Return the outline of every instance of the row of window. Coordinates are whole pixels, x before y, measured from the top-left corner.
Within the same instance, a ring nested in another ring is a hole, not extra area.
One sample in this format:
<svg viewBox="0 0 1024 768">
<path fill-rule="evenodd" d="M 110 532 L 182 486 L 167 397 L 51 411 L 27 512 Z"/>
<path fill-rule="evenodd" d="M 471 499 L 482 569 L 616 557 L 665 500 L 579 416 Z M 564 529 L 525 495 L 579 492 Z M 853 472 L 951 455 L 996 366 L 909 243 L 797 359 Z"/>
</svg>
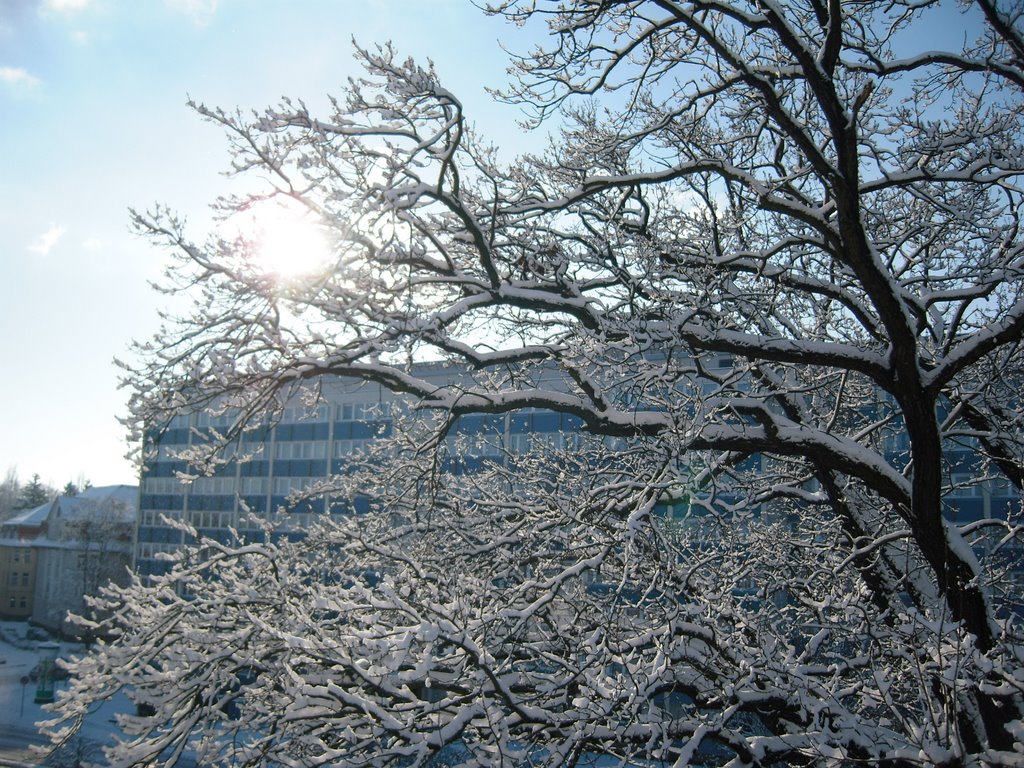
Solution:
<svg viewBox="0 0 1024 768">
<path fill-rule="evenodd" d="M 329 421 L 332 415 L 338 421 L 384 421 L 391 418 L 393 404 L 389 402 L 351 402 L 334 406 L 320 405 L 315 407 L 291 406 L 282 409 L 280 423 L 321 423 Z M 202 428 L 210 427 L 223 429 L 232 426 L 238 411 L 230 410 L 215 415 L 205 412 L 196 413 L 191 423 L 188 414 L 181 414 L 172 418 L 169 424 L 170 429 L 188 428 L 190 425 Z"/>
<path fill-rule="evenodd" d="M 533 433 L 512 434 L 508 435 L 508 446 L 510 453 L 523 454 L 535 451 L 550 450 L 558 451 L 565 450 L 581 450 L 585 435 L 574 432 L 531 432 Z M 467 445 L 466 454 L 472 456 L 481 456 L 496 455 L 490 451 L 498 449 L 493 443 L 485 439 L 467 437 Z M 620 438 L 606 438 L 605 442 L 610 448 L 625 449 L 626 441 Z"/>
<path fill-rule="evenodd" d="M 180 550 L 181 546 L 177 543 L 156 543 L 148 542 L 139 544 L 138 553 L 140 559 L 152 559 L 158 554 L 171 554 Z"/>
<path fill-rule="evenodd" d="M 323 441 L 281 441 L 276 443 L 275 450 L 275 458 L 283 460 L 325 459 L 327 452 L 327 443 Z M 347 441 L 336 441 L 335 446 L 336 454 L 340 443 Z"/>
<path fill-rule="evenodd" d="M 182 454 L 189 449 L 187 444 L 169 441 L 158 446 L 154 453 L 147 454 L 147 458 L 158 461 L 177 461 L 182 460 Z M 222 459 L 227 460 L 233 459 L 238 452 L 237 444 L 229 443 L 220 450 L 219 455 Z M 246 458 L 257 458 L 262 452 L 263 448 L 261 444 L 245 445 Z"/>
<path fill-rule="evenodd" d="M 23 572 L 19 573 L 13 571 L 9 573 L 9 587 L 18 587 L 20 582 L 20 587 L 28 587 L 30 574 L 27 572 Z"/>
<path fill-rule="evenodd" d="M 12 609 L 18 608 L 23 609 L 27 609 L 27 599 L 24 595 L 19 598 L 12 596 L 9 599 L 9 608 Z"/>
<path fill-rule="evenodd" d="M 328 421 L 331 410 L 330 406 L 322 405 L 314 408 L 310 408 L 303 406 L 294 406 L 283 409 L 280 419 L 281 423 L 318 422 Z M 217 429 L 224 429 L 232 426 L 238 414 L 236 410 L 229 409 L 222 413 L 214 414 L 206 412 L 197 412 L 191 425 L 201 428 L 211 427 Z M 169 426 L 174 428 L 190 427 L 189 415 L 178 415 L 172 419 Z"/>
<path fill-rule="evenodd" d="M 233 523 L 233 513 L 230 511 L 214 511 L 205 510 L 201 511 L 191 511 L 191 518 L 192 525 L 197 528 L 211 528 L 224 529 L 230 527 Z"/>
<path fill-rule="evenodd" d="M 199 427 L 203 427 L 226 428 L 232 425 L 237 414 L 233 411 L 228 411 L 215 415 L 205 412 L 196 413 L 195 425 Z"/>
<path fill-rule="evenodd" d="M 182 485 L 178 479 L 174 477 L 147 477 L 144 483 L 143 492 L 149 494 L 168 495 L 180 493 L 182 489 Z"/>
<path fill-rule="evenodd" d="M 542 448 L 558 450 L 578 448 L 582 437 L 577 433 L 547 432 L 515 433 L 507 435 L 508 450 L 515 454 Z M 452 451 L 467 456 L 499 456 L 504 447 L 501 435 L 472 435 L 460 434 L 450 436 L 448 441 Z M 290 461 L 327 459 L 328 441 L 301 441 L 277 441 L 274 450 L 275 459 Z M 191 483 L 191 491 L 197 494 L 234 494 L 234 477 L 198 478 Z M 335 439 L 331 456 L 335 459 L 343 459 L 364 454 L 375 442 L 371 439 Z M 146 480 L 145 492 L 153 494 L 169 494 L 180 493 L 179 483 L 175 477 L 151 477 Z M 264 491 L 242 489 L 242 493 L 259 493 Z"/>
<path fill-rule="evenodd" d="M 279 423 L 324 423 L 330 421 L 332 417 L 337 421 L 387 421 L 397 414 L 400 409 L 405 410 L 401 402 L 370 401 L 341 403 L 336 405 L 323 404 L 313 407 L 300 405 L 287 407 L 282 410 Z M 191 426 L 202 427 L 227 428 L 233 424 L 238 412 L 229 408 L 225 412 L 215 415 L 205 412 L 199 412 L 190 417 L 188 414 L 179 414 L 171 419 L 168 426 L 171 429 L 185 429 Z M 537 413 L 550 413 L 544 409 L 532 408 L 524 408 L 516 412 L 524 417 Z M 731 362 L 727 360 L 725 366 Z"/>
<path fill-rule="evenodd" d="M 188 487 L 192 495 L 226 495 L 263 496 L 271 489 L 269 477 L 261 476 L 236 478 L 232 475 L 221 477 L 203 477 L 195 479 Z M 555 450 L 578 450 L 583 436 L 577 433 L 541 432 L 535 433 L 511 434 L 507 436 L 508 451 L 521 454 L 540 449 Z M 951 498 L 971 498 L 1012 496 L 1008 482 L 1003 478 L 980 480 L 973 474 L 953 474 Z M 453 454 L 468 457 L 495 457 L 501 454 L 500 438 L 490 438 L 479 435 L 449 435 L 448 444 Z M 326 458 L 328 442 L 320 441 L 278 442 L 275 453 L 279 460 L 298 461 L 322 460 Z M 332 458 L 341 459 L 362 455 L 373 445 L 373 441 L 365 439 L 334 440 Z M 178 495 L 182 493 L 182 483 L 174 477 L 151 477 L 145 479 L 144 493 L 156 495 Z M 274 495 L 283 496 L 308 484 L 313 479 L 309 477 L 275 477 L 272 488 Z M 15 548 L 12 556 L 14 561 L 31 562 L 31 549 Z M 625 441 L 610 437 L 606 442 L 612 450 L 625 448 Z"/>
<path fill-rule="evenodd" d="M 292 406 L 284 408 L 281 413 L 280 422 L 285 423 L 318 422 L 328 422 L 332 406 L 320 405 L 312 408 L 304 406 Z"/>
<path fill-rule="evenodd" d="M 237 489 L 238 494 L 244 496 L 263 496 L 272 488 L 273 495 L 284 496 L 309 485 L 323 477 L 298 476 L 275 477 L 272 482 L 269 477 L 240 477 L 236 483 L 235 477 L 198 478 L 188 486 L 191 495 L 235 495 Z M 152 477 L 145 480 L 144 493 L 156 495 L 175 495 L 182 493 L 182 485 L 174 478 L 156 478 Z M 143 514 L 154 511 L 144 509 Z"/>
<path fill-rule="evenodd" d="M 950 496 L 956 498 L 979 498 L 988 495 L 994 497 L 1016 497 L 1016 493 L 1012 490 L 1010 482 L 1003 477 L 980 479 L 971 473 L 954 473 L 951 477 L 952 488 Z"/>
<path fill-rule="evenodd" d="M 265 477 L 242 477 L 239 481 L 239 492 L 241 495 L 254 496 L 261 496 L 266 495 L 268 487 L 269 478 Z"/>
<path fill-rule="evenodd" d="M 352 456 L 357 456 L 366 453 L 372 444 L 373 440 L 363 439 L 341 439 L 334 442 L 333 458 L 338 459 L 343 459 Z"/>
<path fill-rule="evenodd" d="M 181 510 L 153 509 L 144 509 L 140 510 L 139 519 L 140 526 L 152 527 L 164 525 L 163 518 L 174 520 L 180 520 L 182 514 Z"/>
<path fill-rule="evenodd" d="M 230 495 L 235 493 L 235 479 L 232 475 L 227 477 L 202 477 L 195 480 L 191 483 L 190 489 L 191 493 L 199 495 Z M 166 491 L 172 493 L 175 491 Z"/>
<path fill-rule="evenodd" d="M 274 449 L 274 457 L 279 460 L 308 460 L 327 459 L 329 442 L 321 440 L 277 440 Z M 336 439 L 333 445 L 333 457 L 340 459 L 356 454 L 364 452 L 371 443 L 371 439 Z M 157 451 L 155 457 L 156 461 L 173 461 L 178 459 L 183 446 L 161 446 Z M 151 493 L 177 493 L 176 478 L 160 478 L 168 482 L 145 492 Z M 230 460 L 236 454 L 235 445 L 227 445 L 220 455 L 223 459 Z M 258 458 L 262 451 L 262 446 L 253 449 L 246 448 L 247 459 Z M 201 478 L 193 482 L 193 487 L 199 486 L 202 481 L 218 478 Z M 208 491 L 214 493 L 218 491 Z"/>
<path fill-rule="evenodd" d="M 188 522 L 197 529 L 212 530 L 225 530 L 238 524 L 233 511 L 193 510 L 188 513 Z M 173 540 L 160 542 L 139 541 L 137 545 L 137 554 L 140 559 L 152 559 L 157 553 L 174 553 L 180 548 L 177 535 Z M 288 528 L 300 530 L 309 526 L 314 516 L 308 512 L 290 512 L 285 521 Z M 163 525 L 159 518 L 161 514 L 166 517 L 175 517 L 172 513 L 165 511 L 148 510 L 143 512 L 140 522 L 142 526 L 152 527 Z M 176 513 L 179 520 L 181 513 Z"/>
<path fill-rule="evenodd" d="M 273 482 L 273 494 L 277 496 L 286 496 L 296 491 L 300 491 L 310 486 L 315 482 L 323 478 L 314 477 L 276 477 Z"/>
</svg>

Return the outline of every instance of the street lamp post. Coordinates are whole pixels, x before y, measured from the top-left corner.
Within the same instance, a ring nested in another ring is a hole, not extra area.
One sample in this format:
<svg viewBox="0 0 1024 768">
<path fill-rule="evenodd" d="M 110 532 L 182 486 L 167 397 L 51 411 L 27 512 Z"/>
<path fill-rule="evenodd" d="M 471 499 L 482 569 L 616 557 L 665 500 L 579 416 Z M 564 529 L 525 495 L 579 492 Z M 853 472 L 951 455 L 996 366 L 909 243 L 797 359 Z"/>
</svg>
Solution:
<svg viewBox="0 0 1024 768">
<path fill-rule="evenodd" d="M 24 716 L 24 712 L 25 694 L 27 685 L 30 681 L 30 677 L 28 675 L 24 675 L 19 679 L 22 687 L 20 718 Z"/>
</svg>

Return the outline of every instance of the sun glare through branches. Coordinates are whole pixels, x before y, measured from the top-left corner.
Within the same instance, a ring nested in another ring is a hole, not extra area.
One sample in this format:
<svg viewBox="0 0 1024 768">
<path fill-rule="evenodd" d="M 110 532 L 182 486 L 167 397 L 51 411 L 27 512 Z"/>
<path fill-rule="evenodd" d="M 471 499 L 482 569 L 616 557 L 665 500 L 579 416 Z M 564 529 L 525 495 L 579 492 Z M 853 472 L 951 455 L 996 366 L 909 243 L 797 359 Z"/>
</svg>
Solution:
<svg viewBox="0 0 1024 768">
<path fill-rule="evenodd" d="M 332 255 L 329 241 L 315 214 L 295 203 L 272 200 L 255 204 L 233 220 L 239 231 L 253 245 L 249 253 L 252 266 L 265 275 L 281 282 L 292 282 L 318 273 L 330 263 Z"/>
</svg>

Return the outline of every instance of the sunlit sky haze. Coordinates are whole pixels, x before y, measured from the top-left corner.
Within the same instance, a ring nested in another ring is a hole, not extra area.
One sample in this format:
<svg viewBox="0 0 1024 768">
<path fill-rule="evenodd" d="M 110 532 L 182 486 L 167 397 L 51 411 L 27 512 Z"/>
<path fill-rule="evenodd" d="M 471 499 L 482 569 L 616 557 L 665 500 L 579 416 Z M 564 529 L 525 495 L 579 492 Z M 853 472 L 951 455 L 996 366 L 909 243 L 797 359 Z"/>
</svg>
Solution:
<svg viewBox="0 0 1024 768">
<path fill-rule="evenodd" d="M 461 98 L 478 129 L 509 152 L 527 148 L 515 124 L 522 114 L 513 107 L 494 104 L 483 88 L 504 82 L 507 59 L 498 42 L 521 51 L 530 44 L 516 28 L 484 15 L 466 0 L 122 0 L 0 0 L 0 347 L 0 474 L 15 465 L 23 482 L 34 472 L 55 486 L 84 476 L 96 484 L 135 483 L 136 469 L 123 457 L 128 448 L 118 416 L 124 414 L 128 393 L 118 389 L 118 371 L 111 361 L 128 356 L 130 340 L 150 337 L 158 324 L 159 297 L 148 287 L 165 266 L 166 254 L 128 231 L 128 210 L 164 203 L 190 218 L 190 235 L 199 240 L 211 223 L 206 205 L 229 188 L 227 143 L 221 130 L 186 108 L 186 99 L 226 108 L 263 108 L 286 96 L 304 99 L 314 112 L 360 71 L 352 55 L 352 37 L 364 45 L 391 40 L 401 54 L 434 61 L 444 84 Z"/>
</svg>

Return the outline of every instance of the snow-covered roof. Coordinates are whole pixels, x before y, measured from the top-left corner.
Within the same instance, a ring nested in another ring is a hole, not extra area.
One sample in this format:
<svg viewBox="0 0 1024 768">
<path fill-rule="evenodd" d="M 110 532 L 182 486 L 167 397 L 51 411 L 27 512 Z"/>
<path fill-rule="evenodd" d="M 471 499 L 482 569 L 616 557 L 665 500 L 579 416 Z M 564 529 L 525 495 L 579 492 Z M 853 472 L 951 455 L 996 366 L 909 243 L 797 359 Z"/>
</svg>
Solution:
<svg viewBox="0 0 1024 768">
<path fill-rule="evenodd" d="M 51 509 L 57 500 L 51 500 L 35 508 L 24 511 L 2 522 L 4 526 L 40 526 L 48 519 Z"/>
<path fill-rule="evenodd" d="M 120 518 L 125 522 L 131 522 L 135 520 L 138 491 L 137 486 L 119 485 L 91 487 L 74 496 L 61 496 L 56 499 L 54 514 L 64 519 L 74 519 L 99 513 L 112 514 Z"/>
</svg>

